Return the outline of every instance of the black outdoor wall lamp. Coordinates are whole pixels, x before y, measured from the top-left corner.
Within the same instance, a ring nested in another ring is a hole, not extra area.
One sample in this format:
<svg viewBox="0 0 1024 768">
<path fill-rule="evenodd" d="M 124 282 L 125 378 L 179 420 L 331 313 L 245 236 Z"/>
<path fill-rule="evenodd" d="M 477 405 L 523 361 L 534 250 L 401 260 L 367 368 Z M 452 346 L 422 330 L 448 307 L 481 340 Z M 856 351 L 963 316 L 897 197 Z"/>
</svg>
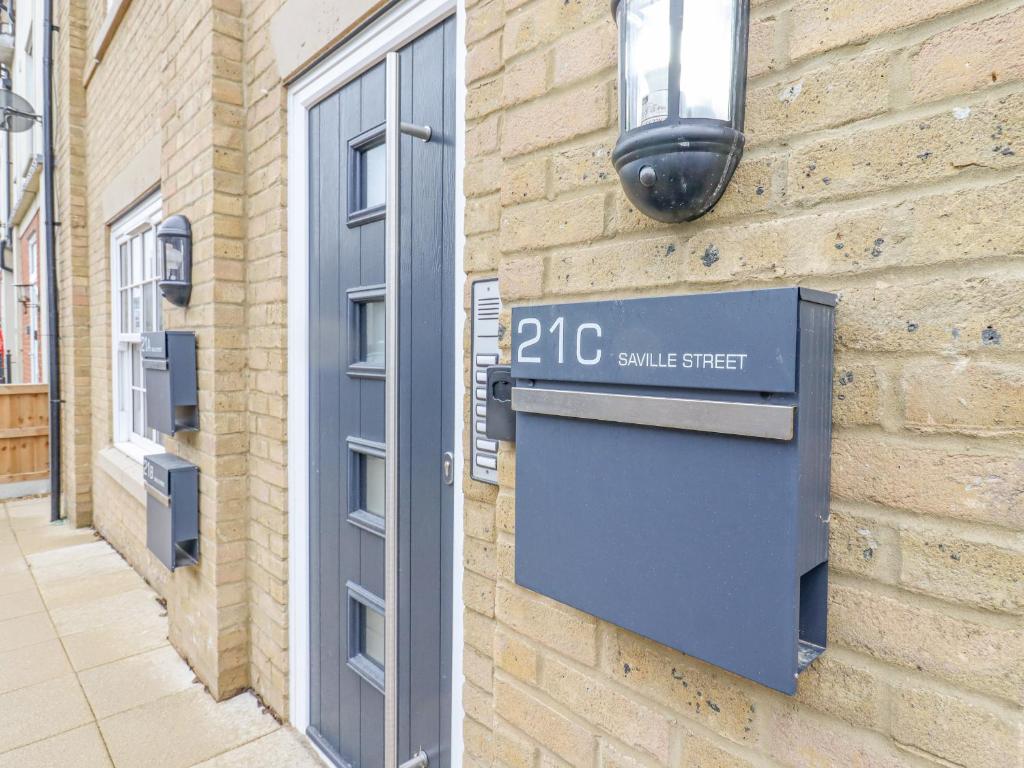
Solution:
<svg viewBox="0 0 1024 768">
<path fill-rule="evenodd" d="M 173 215 L 161 223 L 157 229 L 162 276 L 158 283 L 162 295 L 173 304 L 184 307 L 188 305 L 192 288 L 192 236 L 190 222 L 184 215 Z"/>
<path fill-rule="evenodd" d="M 749 0 L 612 0 L 611 9 L 619 28 L 620 135 L 611 157 L 627 197 L 643 214 L 663 222 L 691 221 L 707 213 L 720 200 L 742 155 L 748 42 Z"/>
</svg>

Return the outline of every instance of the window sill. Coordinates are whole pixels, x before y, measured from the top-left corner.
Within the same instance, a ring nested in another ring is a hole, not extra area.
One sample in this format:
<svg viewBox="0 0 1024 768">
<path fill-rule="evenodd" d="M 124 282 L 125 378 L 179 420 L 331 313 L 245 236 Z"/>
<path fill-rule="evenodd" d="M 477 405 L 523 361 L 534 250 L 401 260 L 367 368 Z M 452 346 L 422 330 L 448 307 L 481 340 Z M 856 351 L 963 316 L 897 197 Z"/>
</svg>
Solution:
<svg viewBox="0 0 1024 768">
<path fill-rule="evenodd" d="M 117 445 L 100 450 L 96 464 L 142 505 L 146 504 L 146 493 L 141 459 L 128 454 Z"/>
<path fill-rule="evenodd" d="M 87 87 L 112 40 L 132 0 L 114 0 L 98 33 L 83 75 L 83 87 Z"/>
</svg>

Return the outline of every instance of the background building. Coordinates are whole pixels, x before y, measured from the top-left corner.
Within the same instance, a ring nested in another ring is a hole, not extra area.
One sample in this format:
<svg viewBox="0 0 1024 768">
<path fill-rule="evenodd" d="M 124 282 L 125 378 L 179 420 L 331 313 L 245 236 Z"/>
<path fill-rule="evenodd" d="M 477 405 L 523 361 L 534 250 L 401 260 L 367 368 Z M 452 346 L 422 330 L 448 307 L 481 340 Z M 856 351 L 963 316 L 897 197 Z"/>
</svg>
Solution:
<svg viewBox="0 0 1024 768">
<path fill-rule="evenodd" d="M 9 383 L 35 384 L 47 382 L 46 334 L 45 241 L 40 226 L 42 171 L 42 127 L 38 121 L 33 128 L 24 132 L 5 134 L 0 140 L 0 160 L 3 164 L 2 212 L 5 219 L 5 246 L 0 274 L 0 327 L 3 333 L 5 353 L 5 377 Z M 10 33 L 11 48 L 0 48 L 7 52 L 5 86 L 29 102 L 39 115 L 43 88 L 42 62 L 38 54 L 41 47 L 41 1 L 23 0 L 9 4 L 0 13 Z"/>
<path fill-rule="evenodd" d="M 800 284 L 838 293 L 834 414 L 830 650 L 803 676 L 795 699 L 777 694 L 516 586 L 514 452 L 503 446 L 497 487 L 462 477 L 455 490 L 453 750 L 473 766 L 1020 766 L 1024 694 L 1024 559 L 1021 263 L 1024 4 L 1016 0 L 909 0 L 899 5 L 849 0 L 756 0 L 752 3 L 746 155 L 717 210 L 692 225 L 662 225 L 640 216 L 626 201 L 608 158 L 618 134 L 616 31 L 605 0 L 476 0 L 458 6 L 461 136 L 464 245 L 455 271 L 467 280 L 499 275 L 505 315 L 518 304 Z M 382 9 L 311 0 L 60 0 L 56 3 L 57 185 L 64 419 L 64 511 L 75 525 L 93 524 L 165 596 L 175 645 L 218 699 L 251 687 L 283 718 L 297 711 L 288 691 L 297 674 L 291 643 L 289 564 L 289 499 L 288 344 L 288 84 Z M 135 408 L 139 331 L 160 325 L 197 331 L 201 430 L 155 441 Z M 200 567 L 168 573 L 147 550 L 141 456 L 165 448 L 200 466 L 201 556 Z M 154 225 L 179 212 L 193 222 L 195 266 L 192 303 L 180 310 L 155 297 Z M 35 138 L 13 138 L 16 179 L 31 178 Z M 14 253 L 29 247 L 33 216 L 30 199 L 15 220 Z M 30 38 L 18 4 L 17 54 L 30 71 Z M 138 255 L 138 271 L 121 268 L 121 246 Z"/>
</svg>

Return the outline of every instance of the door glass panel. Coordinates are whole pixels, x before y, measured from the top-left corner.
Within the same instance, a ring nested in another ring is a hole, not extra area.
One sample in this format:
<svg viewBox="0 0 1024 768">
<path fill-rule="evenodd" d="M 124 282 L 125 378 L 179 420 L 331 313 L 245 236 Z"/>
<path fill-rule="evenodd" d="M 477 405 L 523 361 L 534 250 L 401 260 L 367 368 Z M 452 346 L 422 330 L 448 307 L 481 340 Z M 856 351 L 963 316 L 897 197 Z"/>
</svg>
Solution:
<svg viewBox="0 0 1024 768">
<path fill-rule="evenodd" d="M 383 615 L 365 605 L 361 605 L 360 609 L 362 614 L 360 623 L 362 636 L 360 643 L 360 649 L 363 655 L 380 667 L 384 668 L 385 648 L 385 636 L 384 629 L 385 619 Z"/>
<path fill-rule="evenodd" d="M 366 209 L 385 205 L 386 148 L 386 144 L 379 144 L 360 152 L 360 166 L 362 198 L 360 208 Z"/>
<path fill-rule="evenodd" d="M 364 454 L 362 458 L 363 472 L 362 482 L 363 492 L 363 510 L 384 518 L 385 510 L 384 498 L 385 494 L 385 463 L 384 459 Z"/>
<path fill-rule="evenodd" d="M 384 367 L 385 361 L 385 306 L 383 301 L 362 302 L 360 328 L 362 337 L 361 342 L 361 362 L 378 367 Z"/>
</svg>

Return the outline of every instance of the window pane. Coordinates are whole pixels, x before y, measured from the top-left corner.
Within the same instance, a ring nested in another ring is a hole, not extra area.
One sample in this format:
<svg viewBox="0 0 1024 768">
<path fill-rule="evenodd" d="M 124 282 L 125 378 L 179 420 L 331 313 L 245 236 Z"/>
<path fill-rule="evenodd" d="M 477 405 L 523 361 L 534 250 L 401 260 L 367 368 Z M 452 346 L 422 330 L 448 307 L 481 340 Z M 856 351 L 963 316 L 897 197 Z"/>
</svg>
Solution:
<svg viewBox="0 0 1024 768">
<path fill-rule="evenodd" d="M 121 331 L 124 333 L 131 333 L 130 320 L 130 293 L 129 289 L 119 290 L 119 298 L 121 321 Z"/>
<path fill-rule="evenodd" d="M 361 619 L 361 638 L 360 647 L 361 653 L 382 668 L 384 667 L 385 649 L 385 620 L 383 615 L 364 605 L 360 605 Z"/>
<path fill-rule="evenodd" d="M 142 281 L 143 277 L 143 260 L 141 236 L 136 236 L 131 239 L 131 254 L 132 262 L 131 283 L 138 283 Z"/>
<path fill-rule="evenodd" d="M 135 344 L 130 345 L 131 369 L 131 378 L 132 386 L 138 388 L 143 388 L 143 382 L 141 360 L 141 345 Z"/>
<path fill-rule="evenodd" d="M 141 287 L 137 286 L 131 289 L 131 332 L 138 333 L 141 331 L 142 323 L 142 302 Z"/>
<path fill-rule="evenodd" d="M 385 461 L 381 458 L 363 455 L 362 459 L 363 471 L 362 485 L 363 489 L 363 507 L 365 511 L 384 517 L 385 511 Z"/>
<path fill-rule="evenodd" d="M 122 242 L 119 248 L 119 282 L 122 287 L 130 283 L 130 268 L 128 256 L 128 243 Z"/>
<path fill-rule="evenodd" d="M 153 229 L 148 229 L 143 234 L 144 258 L 144 270 L 145 279 L 150 279 L 156 277 L 156 252 Z"/>
<path fill-rule="evenodd" d="M 383 143 L 360 152 L 360 170 L 362 181 L 362 193 L 361 208 L 369 208 L 385 204 L 386 149 Z"/>
<path fill-rule="evenodd" d="M 129 369 L 131 352 L 130 347 L 127 349 L 120 349 L 117 355 L 117 369 L 116 374 L 118 397 L 118 406 L 119 415 L 127 413 L 129 409 L 130 387 L 126 374 Z M 121 434 L 117 434 L 114 439 L 121 440 L 123 436 Z"/>
<path fill-rule="evenodd" d="M 707 118 L 727 121 L 731 120 L 731 104 L 736 6 L 735 0 L 704 0 L 684 3 L 681 46 L 680 116 L 684 118 Z"/>
<path fill-rule="evenodd" d="M 362 320 L 361 324 L 362 338 L 361 342 L 362 356 L 362 362 L 381 367 L 385 366 L 385 306 L 383 301 L 364 302 L 361 306 Z"/>
<path fill-rule="evenodd" d="M 154 326 L 154 319 L 155 311 L 154 306 L 155 302 L 156 282 L 149 282 L 143 285 L 144 317 L 144 325 L 143 329 L 145 332 L 156 330 Z"/>
<path fill-rule="evenodd" d="M 141 390 L 133 389 L 132 394 L 133 409 L 132 432 L 143 437 L 145 432 L 143 417 L 143 399 Z"/>
</svg>

